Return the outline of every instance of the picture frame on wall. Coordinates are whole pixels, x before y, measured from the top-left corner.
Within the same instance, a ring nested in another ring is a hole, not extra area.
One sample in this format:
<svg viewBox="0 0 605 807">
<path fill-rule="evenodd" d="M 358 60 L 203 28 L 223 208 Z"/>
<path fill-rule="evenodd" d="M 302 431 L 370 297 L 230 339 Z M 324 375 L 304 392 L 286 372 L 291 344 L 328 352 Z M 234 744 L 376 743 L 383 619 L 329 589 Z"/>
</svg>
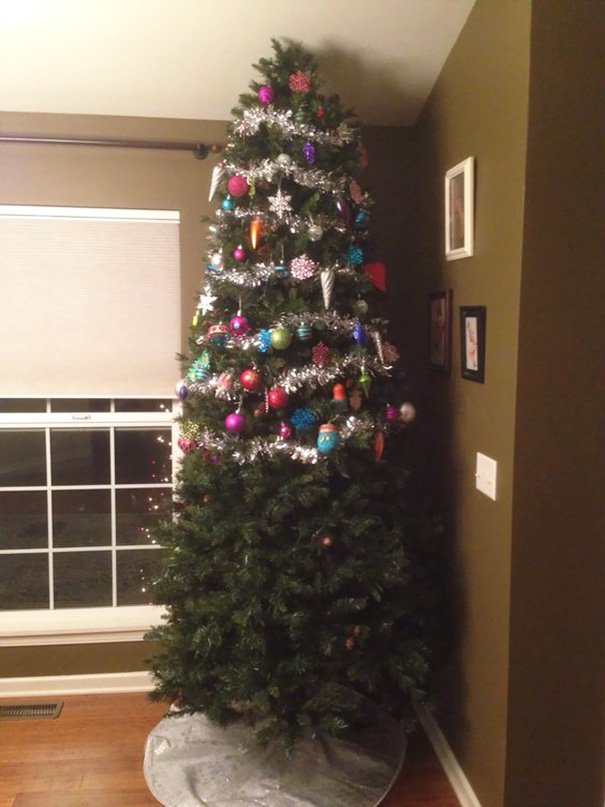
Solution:
<svg viewBox="0 0 605 807">
<path fill-rule="evenodd" d="M 469 157 L 448 170 L 445 175 L 445 256 L 448 261 L 469 257 L 473 255 L 474 247 L 474 157 Z"/>
<path fill-rule="evenodd" d="M 485 378 L 486 325 L 486 306 L 460 306 L 460 313 L 461 374 L 463 378 L 478 382 L 483 383 Z"/>
<path fill-rule="evenodd" d="M 429 358 L 428 367 L 433 370 L 444 373 L 449 373 L 451 364 L 451 338 L 452 290 L 435 292 L 429 295 Z"/>
</svg>

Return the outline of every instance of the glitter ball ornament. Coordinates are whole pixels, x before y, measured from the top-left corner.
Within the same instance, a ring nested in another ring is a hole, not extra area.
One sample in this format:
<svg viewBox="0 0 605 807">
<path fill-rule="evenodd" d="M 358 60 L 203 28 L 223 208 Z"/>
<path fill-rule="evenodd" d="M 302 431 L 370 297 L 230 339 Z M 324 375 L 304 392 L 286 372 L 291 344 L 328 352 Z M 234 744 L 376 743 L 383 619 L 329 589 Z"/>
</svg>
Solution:
<svg viewBox="0 0 605 807">
<path fill-rule="evenodd" d="M 305 342 L 309 341 L 312 337 L 313 332 L 311 327 L 307 324 L 300 324 L 296 329 L 296 333 L 297 337 L 300 341 Z"/>
<path fill-rule="evenodd" d="M 283 439 L 289 439 L 292 435 L 292 429 L 290 425 L 285 422 L 281 422 L 279 429 L 279 436 Z"/>
<path fill-rule="evenodd" d="M 181 378 L 177 383 L 175 388 L 177 396 L 180 400 L 185 400 L 188 394 L 188 389 L 185 380 Z"/>
<path fill-rule="evenodd" d="M 243 261 L 246 257 L 246 253 L 242 245 L 238 245 L 232 252 L 233 258 L 237 261 Z"/>
<path fill-rule="evenodd" d="M 223 211 L 230 212 L 234 210 L 235 205 L 233 200 L 229 195 L 223 199 L 221 203 L 221 207 Z"/>
<path fill-rule="evenodd" d="M 316 157 L 316 151 L 315 147 L 313 143 L 307 140 L 302 147 L 302 154 L 305 161 L 308 165 L 312 165 L 315 161 Z"/>
<path fill-rule="evenodd" d="M 314 224 L 309 227 L 308 232 L 308 236 L 311 241 L 317 241 L 321 239 L 323 235 L 323 227 Z"/>
<path fill-rule="evenodd" d="M 330 349 L 322 342 L 318 342 L 312 349 L 312 359 L 313 363 L 320 366 L 325 364 L 329 361 L 330 357 Z"/>
<path fill-rule="evenodd" d="M 330 423 L 321 425 L 317 439 L 317 450 L 322 454 L 329 454 L 337 445 L 339 440 L 339 436 L 337 428 L 333 424 Z"/>
<path fill-rule="evenodd" d="M 346 261 L 349 266 L 356 267 L 363 265 L 363 253 L 360 247 L 355 245 L 351 245 L 347 252 Z"/>
<path fill-rule="evenodd" d="M 208 340 L 214 344 L 220 346 L 224 346 L 225 343 L 229 334 L 229 327 L 223 323 L 219 323 L 210 327 L 208 331 Z"/>
<path fill-rule="evenodd" d="M 232 413 L 227 416 L 224 421 L 226 430 L 232 434 L 237 434 L 241 433 L 244 427 L 245 423 L 244 417 L 241 413 L 237 412 L 236 413 Z"/>
<path fill-rule="evenodd" d="M 272 103 L 274 99 L 274 93 L 273 88 L 267 85 L 264 85 L 259 88 L 257 95 L 258 99 L 261 104 L 267 105 Z"/>
<path fill-rule="evenodd" d="M 333 388 L 333 393 L 332 402 L 336 409 L 341 410 L 346 410 L 348 407 L 348 401 L 346 392 L 344 384 L 340 383 L 336 383 Z"/>
<path fill-rule="evenodd" d="M 230 177 L 227 184 L 227 188 L 230 194 L 234 197 L 241 197 L 248 193 L 249 188 L 247 180 L 245 177 L 239 175 L 235 175 Z"/>
<path fill-rule="evenodd" d="M 292 157 L 286 153 L 281 153 L 276 157 L 275 162 L 282 167 L 287 167 L 291 165 L 292 161 Z"/>
<path fill-rule="evenodd" d="M 267 400 L 270 407 L 274 409 L 281 409 L 287 406 L 289 400 L 289 396 L 285 389 L 278 387 L 274 387 L 268 391 Z"/>
<path fill-rule="evenodd" d="M 271 346 L 271 331 L 268 329 L 261 329 L 258 333 L 257 338 L 257 342 L 258 348 L 261 353 L 267 353 Z"/>
<path fill-rule="evenodd" d="M 399 411 L 397 407 L 388 403 L 385 410 L 385 417 L 388 422 L 392 422 L 396 421 L 399 417 Z"/>
<path fill-rule="evenodd" d="M 271 346 L 278 350 L 284 350 L 291 344 L 292 338 L 291 332 L 286 327 L 278 327 L 271 330 Z"/>
<path fill-rule="evenodd" d="M 262 384 L 262 379 L 260 374 L 254 369 L 250 368 L 242 372 L 240 376 L 240 383 L 244 389 L 253 392 L 258 390 Z"/>
<path fill-rule="evenodd" d="M 290 75 L 288 83 L 290 90 L 295 93 L 303 94 L 309 91 L 310 87 L 310 77 L 302 71 L 298 70 Z"/>
<path fill-rule="evenodd" d="M 306 408 L 297 408 L 293 413 L 290 420 L 297 430 L 304 430 L 312 428 L 315 423 L 315 417 L 310 409 Z"/>
<path fill-rule="evenodd" d="M 250 324 L 246 317 L 245 317 L 240 314 L 238 314 L 230 320 L 229 326 L 232 333 L 236 335 L 243 335 L 247 333 L 250 329 Z"/>
<path fill-rule="evenodd" d="M 290 271 L 293 277 L 300 280 L 308 279 L 313 276 L 316 270 L 316 264 L 310 257 L 304 254 L 293 259 L 290 263 Z"/>
<path fill-rule="evenodd" d="M 415 419 L 416 415 L 416 410 L 412 403 L 406 402 L 401 405 L 399 412 L 399 416 L 402 422 L 406 423 L 411 423 Z"/>
</svg>

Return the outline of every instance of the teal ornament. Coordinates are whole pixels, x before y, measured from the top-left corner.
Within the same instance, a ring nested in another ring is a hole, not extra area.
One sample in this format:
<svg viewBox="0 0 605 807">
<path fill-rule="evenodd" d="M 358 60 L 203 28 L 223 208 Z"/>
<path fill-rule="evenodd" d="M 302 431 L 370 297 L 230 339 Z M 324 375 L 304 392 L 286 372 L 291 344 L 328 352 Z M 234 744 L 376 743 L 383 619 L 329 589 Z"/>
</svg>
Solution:
<svg viewBox="0 0 605 807">
<path fill-rule="evenodd" d="M 288 267 L 283 264 L 277 264 L 275 265 L 274 266 L 274 273 L 278 276 L 282 277 L 287 275 L 288 273 Z"/>
<path fill-rule="evenodd" d="M 351 245 L 348 250 L 346 260 L 348 265 L 354 267 L 361 266 L 363 263 L 363 253 L 360 247 L 355 245 Z"/>
<path fill-rule="evenodd" d="M 368 213 L 364 210 L 360 210 L 356 215 L 354 223 L 354 228 L 358 230 L 368 229 L 370 219 Z"/>
<path fill-rule="evenodd" d="M 225 211 L 230 212 L 234 210 L 235 205 L 233 200 L 231 196 L 227 196 L 222 200 L 221 204 L 221 208 Z"/>
<path fill-rule="evenodd" d="M 296 334 L 299 340 L 305 342 L 310 341 L 313 334 L 311 326 L 304 324 L 300 324 L 296 329 Z"/>
<path fill-rule="evenodd" d="M 317 448 L 318 452 L 325 455 L 330 453 L 337 445 L 339 441 L 339 436 L 338 431 L 333 424 L 328 423 L 320 426 L 319 433 L 317 439 Z"/>
<path fill-rule="evenodd" d="M 257 333 L 257 338 L 258 348 L 260 352 L 265 353 L 270 349 L 271 345 L 271 331 L 268 329 L 262 329 Z"/>
<path fill-rule="evenodd" d="M 315 423 L 315 417 L 310 409 L 304 408 L 297 408 L 293 413 L 290 420 L 297 430 L 306 430 L 312 428 Z"/>
<path fill-rule="evenodd" d="M 188 378 L 193 381 L 204 381 L 210 376 L 210 370 L 208 362 L 203 354 L 202 356 L 194 361 L 189 370 L 188 374 Z"/>
</svg>

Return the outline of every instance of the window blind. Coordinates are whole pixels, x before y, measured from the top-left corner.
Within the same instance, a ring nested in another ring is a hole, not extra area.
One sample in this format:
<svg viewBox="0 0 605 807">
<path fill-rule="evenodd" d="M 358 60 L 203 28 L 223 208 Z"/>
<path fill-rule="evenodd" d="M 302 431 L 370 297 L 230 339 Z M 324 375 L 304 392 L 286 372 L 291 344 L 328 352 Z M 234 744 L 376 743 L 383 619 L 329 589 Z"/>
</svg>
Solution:
<svg viewBox="0 0 605 807">
<path fill-rule="evenodd" d="M 175 357 L 180 348 L 180 280 L 179 213 L 175 211 L 131 210 L 0 205 L 0 395 L 20 396 L 172 396 L 179 369 Z"/>
</svg>

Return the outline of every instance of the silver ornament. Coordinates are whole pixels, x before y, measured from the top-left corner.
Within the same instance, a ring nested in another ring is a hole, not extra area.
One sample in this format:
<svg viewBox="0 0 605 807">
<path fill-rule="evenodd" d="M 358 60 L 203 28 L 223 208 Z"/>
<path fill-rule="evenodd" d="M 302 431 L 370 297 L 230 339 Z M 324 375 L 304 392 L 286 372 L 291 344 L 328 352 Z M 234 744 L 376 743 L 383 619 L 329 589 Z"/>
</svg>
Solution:
<svg viewBox="0 0 605 807">
<path fill-rule="evenodd" d="M 321 271 L 320 276 L 324 305 L 327 311 L 329 307 L 335 280 L 335 273 L 333 269 L 329 268 Z"/>
<path fill-rule="evenodd" d="M 400 418 L 402 422 L 407 423 L 411 423 L 415 419 L 416 415 L 416 410 L 413 404 L 409 402 L 404 402 L 400 408 Z"/>
<path fill-rule="evenodd" d="M 210 261 L 211 264 L 214 268 L 219 269 L 223 267 L 223 257 L 220 251 L 212 254 Z"/>
<path fill-rule="evenodd" d="M 379 331 L 375 330 L 371 332 L 371 336 L 376 348 L 376 351 L 382 364 L 385 364 L 383 348 L 382 336 Z"/>
<path fill-rule="evenodd" d="M 277 157 L 275 161 L 279 165 L 283 167 L 290 166 L 292 162 L 292 158 L 289 154 L 285 153 L 280 153 Z"/>
<path fill-rule="evenodd" d="M 368 304 L 365 300 L 360 299 L 355 302 L 354 307 L 356 313 L 363 315 L 367 313 L 368 309 Z"/>
<path fill-rule="evenodd" d="M 318 225 L 313 224 L 309 227 L 308 232 L 309 239 L 312 241 L 317 241 L 322 238 L 323 234 L 323 229 Z"/>
<path fill-rule="evenodd" d="M 209 201 L 212 201 L 214 195 L 219 185 L 221 180 L 224 175 L 224 166 L 221 162 L 213 167 L 211 177 L 209 196 Z"/>
</svg>

